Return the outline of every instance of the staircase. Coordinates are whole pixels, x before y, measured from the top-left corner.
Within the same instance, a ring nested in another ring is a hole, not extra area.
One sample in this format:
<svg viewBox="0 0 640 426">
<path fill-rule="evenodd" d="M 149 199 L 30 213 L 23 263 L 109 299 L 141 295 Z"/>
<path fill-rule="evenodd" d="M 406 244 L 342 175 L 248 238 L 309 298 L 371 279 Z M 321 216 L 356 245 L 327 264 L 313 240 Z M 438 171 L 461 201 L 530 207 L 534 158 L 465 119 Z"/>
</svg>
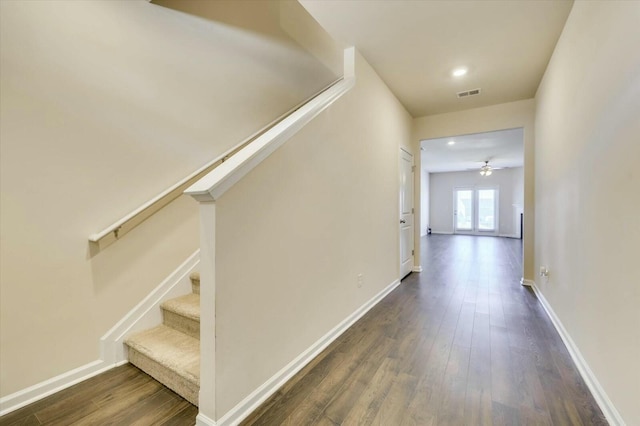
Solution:
<svg viewBox="0 0 640 426">
<path fill-rule="evenodd" d="M 197 406 L 200 384 L 200 277 L 198 272 L 191 274 L 192 293 L 187 295 L 168 300 L 162 303 L 163 324 L 158 326 L 129 336 L 125 341 L 128 351 L 129 362 L 145 372 L 193 404 Z"/>
</svg>

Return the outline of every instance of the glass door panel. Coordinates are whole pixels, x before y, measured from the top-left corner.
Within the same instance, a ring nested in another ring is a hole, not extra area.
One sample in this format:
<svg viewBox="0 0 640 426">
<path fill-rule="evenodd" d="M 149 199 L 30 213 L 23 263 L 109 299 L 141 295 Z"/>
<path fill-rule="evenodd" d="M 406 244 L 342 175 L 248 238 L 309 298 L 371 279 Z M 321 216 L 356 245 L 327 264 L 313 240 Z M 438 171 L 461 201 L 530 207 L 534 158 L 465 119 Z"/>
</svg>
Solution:
<svg viewBox="0 0 640 426">
<path fill-rule="evenodd" d="M 456 190 L 455 203 L 455 231 L 473 231 L 473 190 L 467 189 L 462 190 Z"/>
<path fill-rule="evenodd" d="M 478 208 L 478 231 L 485 231 L 494 232 L 496 229 L 496 189 L 482 189 L 477 191 L 478 195 L 478 202 L 477 200 Z"/>
</svg>

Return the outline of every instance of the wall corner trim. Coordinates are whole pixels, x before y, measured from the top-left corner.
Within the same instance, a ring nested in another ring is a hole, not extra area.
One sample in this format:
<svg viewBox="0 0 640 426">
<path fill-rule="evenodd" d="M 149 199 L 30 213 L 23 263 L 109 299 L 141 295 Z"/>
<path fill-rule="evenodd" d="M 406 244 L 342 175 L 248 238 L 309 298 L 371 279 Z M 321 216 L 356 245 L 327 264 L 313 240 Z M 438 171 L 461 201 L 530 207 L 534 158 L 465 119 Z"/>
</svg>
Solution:
<svg viewBox="0 0 640 426">
<path fill-rule="evenodd" d="M 625 426 L 626 424 L 592 371 L 575 343 L 547 300 L 534 282 L 529 280 L 524 280 L 531 283 L 530 285 L 551 321 L 558 332 L 566 347 L 579 372 L 610 425 L 615 426 Z"/>
<path fill-rule="evenodd" d="M 355 70 L 355 49 L 354 45 L 344 49 L 343 58 L 343 78 L 348 79 L 356 77 Z"/>
<path fill-rule="evenodd" d="M 217 423 L 213 420 L 205 415 L 201 413 L 199 413 L 196 418 L 196 422 L 195 426 L 217 426 Z"/>
<path fill-rule="evenodd" d="M 412 268 L 413 273 L 414 272 L 418 272 L 417 273 L 423 272 L 423 268 L 419 265 L 417 265 Z"/>
<path fill-rule="evenodd" d="M 368 301 L 361 306 L 326 334 L 314 343 L 297 357 L 231 409 L 215 423 L 204 423 L 204 418 L 196 425 L 203 426 L 215 425 L 220 426 L 227 426 L 236 425 L 244 419 L 256 409 L 268 398 L 334 341 L 400 284 L 400 280 L 396 279 Z"/>
<path fill-rule="evenodd" d="M 532 280 L 526 279 L 523 277 L 522 279 L 521 277 L 520 284 L 523 286 L 531 287 L 535 288 L 535 282 Z"/>
</svg>

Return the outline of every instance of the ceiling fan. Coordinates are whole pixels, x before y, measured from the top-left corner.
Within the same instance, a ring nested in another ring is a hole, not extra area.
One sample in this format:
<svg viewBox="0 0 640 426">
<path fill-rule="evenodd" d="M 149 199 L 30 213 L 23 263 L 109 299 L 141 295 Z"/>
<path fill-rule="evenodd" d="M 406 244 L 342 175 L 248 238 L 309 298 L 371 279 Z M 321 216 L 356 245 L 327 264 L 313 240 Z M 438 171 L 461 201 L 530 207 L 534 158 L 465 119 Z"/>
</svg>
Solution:
<svg viewBox="0 0 640 426">
<path fill-rule="evenodd" d="M 489 176 L 496 170 L 506 169 L 510 167 L 494 167 L 490 165 L 489 166 L 489 162 L 493 160 L 493 157 L 488 157 L 490 158 L 479 163 L 485 163 L 478 169 L 477 167 L 471 168 L 466 169 L 466 170 L 471 171 L 479 171 L 482 176 Z"/>
<path fill-rule="evenodd" d="M 483 176 L 490 176 L 492 173 L 493 169 L 492 167 L 488 165 L 488 160 L 486 160 L 484 165 L 480 168 L 480 174 Z"/>
<path fill-rule="evenodd" d="M 489 160 L 485 160 L 483 165 L 481 166 L 480 170 L 480 174 L 483 176 L 490 176 L 494 170 L 499 170 L 503 168 L 496 168 L 489 165 Z"/>
</svg>

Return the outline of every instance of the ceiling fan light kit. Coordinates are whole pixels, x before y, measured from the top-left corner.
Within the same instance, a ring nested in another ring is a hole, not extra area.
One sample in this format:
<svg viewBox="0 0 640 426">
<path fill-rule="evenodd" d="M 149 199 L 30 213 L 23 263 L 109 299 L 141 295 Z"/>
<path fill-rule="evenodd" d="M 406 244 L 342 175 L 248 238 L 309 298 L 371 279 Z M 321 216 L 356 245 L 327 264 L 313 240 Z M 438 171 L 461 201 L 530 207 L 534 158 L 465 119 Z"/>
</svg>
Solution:
<svg viewBox="0 0 640 426">
<path fill-rule="evenodd" d="M 480 172 L 481 176 L 490 176 L 492 173 L 492 167 L 488 165 L 488 161 L 485 161 L 485 164 L 481 167 Z"/>
</svg>

